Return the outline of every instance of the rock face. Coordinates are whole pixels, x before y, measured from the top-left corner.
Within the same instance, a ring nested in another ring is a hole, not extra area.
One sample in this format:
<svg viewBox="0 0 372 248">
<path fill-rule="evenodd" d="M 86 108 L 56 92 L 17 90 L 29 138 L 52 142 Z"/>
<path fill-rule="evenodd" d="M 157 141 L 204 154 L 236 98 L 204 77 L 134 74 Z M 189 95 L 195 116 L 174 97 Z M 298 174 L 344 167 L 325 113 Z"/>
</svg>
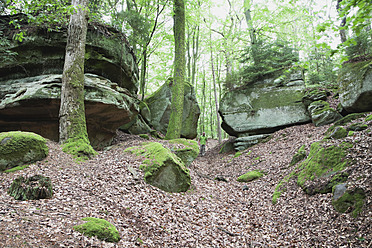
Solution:
<svg viewBox="0 0 372 248">
<path fill-rule="evenodd" d="M 162 144 L 155 142 L 150 142 L 138 147 L 131 147 L 125 150 L 126 151 L 141 155 L 147 158 L 142 166 L 145 172 L 144 178 L 146 182 L 167 192 L 184 192 L 188 190 L 191 184 L 191 180 L 190 176 L 189 171 L 184 164 L 181 159 L 174 154 L 167 148 L 163 147 Z"/>
<path fill-rule="evenodd" d="M 318 127 L 329 124 L 334 122 L 342 118 L 341 114 L 340 114 L 335 110 L 331 108 L 330 107 L 328 102 L 322 100 L 318 100 L 318 101 L 313 102 L 309 105 L 308 110 L 310 114 L 313 124 Z"/>
<path fill-rule="evenodd" d="M 46 140 L 40 136 L 34 133 L 22 132 L 17 131 L 15 132 L 8 132 L 0 133 L 0 172 L 11 168 L 29 163 L 32 163 L 43 159 L 47 156 L 49 151 L 46 145 Z"/>
<path fill-rule="evenodd" d="M 309 122 L 310 118 L 304 104 L 301 102 L 304 95 L 305 86 L 303 80 L 297 77 L 288 82 L 277 84 L 275 80 L 268 80 L 257 82 L 244 88 L 239 88 L 226 93 L 221 101 L 219 112 L 223 120 L 222 126 L 225 131 L 232 136 L 241 137 L 253 135 L 271 133 L 279 129 L 287 126 Z"/>
<path fill-rule="evenodd" d="M 355 112 L 364 112 L 372 110 L 372 60 L 359 62 L 344 64 L 339 74 L 338 80 L 340 91 L 340 101 L 342 106 L 345 111 L 350 113 Z"/>
<path fill-rule="evenodd" d="M 49 139 L 58 141 L 59 134 L 58 133 L 59 120 L 58 116 L 60 103 L 61 81 L 62 75 L 57 74 L 3 81 L 0 85 L 0 117 L 0 131 L 21 130 L 29 131 L 37 133 Z M 122 125 L 130 122 L 135 118 L 138 113 L 138 109 L 137 100 L 131 96 L 130 92 L 107 79 L 93 74 L 85 74 L 85 105 L 88 134 L 92 145 L 97 148 L 100 148 L 110 144 L 118 128 Z"/>
<path fill-rule="evenodd" d="M 172 81 L 170 80 L 164 84 L 155 92 L 149 97 L 145 99 L 144 103 L 141 107 L 141 114 L 144 118 L 153 128 L 162 133 L 166 134 L 167 129 L 170 117 L 171 109 L 171 100 L 172 94 L 171 89 Z M 190 84 L 186 83 L 185 85 L 184 98 L 183 121 L 181 132 L 181 137 L 192 139 L 197 136 L 197 128 L 198 120 L 200 113 L 200 109 L 196 99 L 194 88 Z"/>
<path fill-rule="evenodd" d="M 0 29 L 10 42 L 9 51 L 17 54 L 12 56 L 1 54 L 0 71 L 0 82 L 11 79 L 16 79 L 49 74 L 62 74 L 64 62 L 67 34 L 67 30 L 63 29 L 58 32 L 56 31 L 48 32 L 45 28 L 29 27 L 26 21 L 20 23 L 22 27 L 27 28 L 27 35 L 22 42 L 12 41 L 12 36 L 16 30 L 9 23 L 13 16 L 1 16 L 0 21 Z M 91 25 L 88 28 L 86 44 L 85 67 L 85 72 L 102 76 L 118 84 L 120 87 L 128 89 L 132 93 L 136 93 L 138 86 L 138 69 L 135 56 L 127 42 L 124 36 L 117 31 L 107 26 L 97 24 Z"/>
</svg>

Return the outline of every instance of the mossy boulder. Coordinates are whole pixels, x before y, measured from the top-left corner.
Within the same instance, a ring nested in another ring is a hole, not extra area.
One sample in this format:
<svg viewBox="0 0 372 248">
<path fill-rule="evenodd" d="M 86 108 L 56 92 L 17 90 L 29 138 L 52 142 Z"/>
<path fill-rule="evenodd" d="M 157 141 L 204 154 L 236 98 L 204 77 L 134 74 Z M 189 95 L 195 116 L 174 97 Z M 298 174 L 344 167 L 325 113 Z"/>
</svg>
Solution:
<svg viewBox="0 0 372 248">
<path fill-rule="evenodd" d="M 334 131 L 334 130 L 337 126 L 341 126 L 345 125 L 350 122 L 352 121 L 366 116 L 366 113 L 351 113 L 353 114 L 348 114 L 348 115 L 343 117 L 335 122 L 334 123 L 331 127 L 329 127 L 325 134 L 328 135 Z"/>
<path fill-rule="evenodd" d="M 292 158 L 291 163 L 290 161 L 290 166 L 292 166 L 296 164 L 302 160 L 306 157 L 306 154 L 305 145 L 302 145 L 297 152 Z"/>
<path fill-rule="evenodd" d="M 183 147 L 178 147 L 176 146 L 171 149 L 183 162 L 186 166 L 189 166 L 197 157 L 199 153 L 199 147 L 197 142 L 193 140 L 181 139 L 174 139 L 169 141 L 169 143 L 174 144 L 179 144 Z"/>
<path fill-rule="evenodd" d="M 185 165 L 180 158 L 173 154 L 171 150 L 165 147 L 161 144 L 157 142 L 142 143 L 144 144 L 141 146 L 131 147 L 124 150 L 127 152 L 131 152 L 137 155 L 143 156 L 147 158 L 143 163 L 141 167 L 143 168 L 145 173 L 144 177 L 144 181 L 167 192 L 184 192 L 188 190 L 191 184 L 191 180 L 190 176 L 189 171 Z"/>
<path fill-rule="evenodd" d="M 42 160 L 47 156 L 49 151 L 44 138 L 38 135 L 33 133 L 27 132 L 13 131 L 15 132 L 6 132 L 0 133 L 0 172 L 17 166 L 20 166 Z"/>
<path fill-rule="evenodd" d="M 325 137 L 327 139 L 339 139 L 344 138 L 348 136 L 348 131 L 344 128 L 339 126 L 335 128 L 330 134 Z"/>
<path fill-rule="evenodd" d="M 250 171 L 238 177 L 237 180 L 239 182 L 249 182 L 257 179 L 263 176 L 265 174 L 261 171 L 255 170 L 251 171 Z"/>
<path fill-rule="evenodd" d="M 170 79 L 165 83 L 155 92 L 150 96 L 144 100 L 144 103 L 140 104 L 141 114 L 148 123 L 156 130 L 160 132 L 165 135 L 167 131 L 169 121 L 171 112 L 171 106 L 172 90 L 173 83 L 172 79 Z M 181 137 L 189 139 L 194 139 L 197 135 L 197 129 L 198 121 L 200 113 L 200 109 L 197 101 L 194 88 L 190 84 L 185 82 L 184 95 L 184 105 L 183 112 L 181 133 Z"/>
<path fill-rule="evenodd" d="M 349 113 L 372 111 L 372 60 L 366 60 L 368 61 L 363 61 L 343 64 L 338 77 L 338 81 L 340 93 L 340 101 L 342 105 L 344 110 Z"/>
<path fill-rule="evenodd" d="M 318 178 L 323 178 L 328 177 L 330 181 L 332 178 L 331 176 L 336 172 L 344 170 L 344 169 L 353 162 L 346 159 L 345 158 L 347 154 L 347 150 L 353 146 L 349 143 L 343 143 L 338 146 L 334 145 L 324 141 L 319 142 L 315 142 L 311 145 L 309 154 L 306 160 L 300 164 L 300 169 L 297 176 L 297 183 L 306 190 L 309 185 L 304 183 L 314 181 Z"/>
<path fill-rule="evenodd" d="M 329 124 L 334 122 L 342 118 L 342 116 L 335 110 L 330 107 L 328 102 L 322 101 L 324 100 L 320 100 L 311 103 L 308 108 L 312 121 L 317 127 Z"/>
<path fill-rule="evenodd" d="M 364 123 L 356 123 L 349 125 L 347 128 L 348 131 L 362 131 L 367 129 L 368 127 L 368 125 Z"/>
<path fill-rule="evenodd" d="M 234 152 L 235 150 L 234 145 L 235 139 L 230 139 L 228 140 L 222 144 L 222 145 L 219 151 L 220 155 L 222 153 L 227 153 Z"/>
<path fill-rule="evenodd" d="M 86 236 L 91 237 L 96 237 L 100 240 L 108 242 L 114 242 L 116 243 L 120 241 L 120 236 L 118 231 L 114 225 L 107 221 L 106 220 L 92 217 L 87 217 L 82 219 L 83 221 L 87 221 L 87 222 L 80 225 L 73 226 L 74 230 L 75 230 L 81 233 Z"/>
<path fill-rule="evenodd" d="M 41 175 L 36 175 L 26 178 L 21 176 L 15 179 L 12 183 L 8 191 L 9 195 L 14 197 L 17 200 L 34 200 L 51 198 L 53 194 L 53 190 L 51 181 L 49 177 L 45 177 Z"/>
<path fill-rule="evenodd" d="M 337 212 L 344 213 L 348 210 L 352 211 L 351 212 L 351 216 L 355 218 L 358 216 L 361 211 L 364 204 L 364 200 L 366 197 L 364 190 L 360 188 L 348 189 L 346 184 L 338 184 L 340 185 L 336 185 L 333 189 L 333 197 L 332 204 Z"/>
</svg>

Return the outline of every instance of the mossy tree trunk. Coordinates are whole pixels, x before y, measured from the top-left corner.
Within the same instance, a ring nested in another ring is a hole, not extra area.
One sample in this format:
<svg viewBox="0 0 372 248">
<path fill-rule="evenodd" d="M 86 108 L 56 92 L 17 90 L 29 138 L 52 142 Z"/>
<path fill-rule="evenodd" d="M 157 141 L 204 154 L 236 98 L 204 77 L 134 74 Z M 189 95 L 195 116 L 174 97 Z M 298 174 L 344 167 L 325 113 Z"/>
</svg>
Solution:
<svg viewBox="0 0 372 248">
<path fill-rule="evenodd" d="M 85 159 L 96 153 L 90 145 L 87 132 L 85 115 L 84 98 L 84 64 L 85 48 L 87 28 L 87 16 L 88 0 L 72 0 L 72 6 L 74 6 L 75 10 L 71 16 L 68 31 L 65 60 L 62 79 L 61 102 L 59 116 L 59 139 L 61 144 L 63 144 L 64 151 L 73 155 L 76 157 Z"/>
<path fill-rule="evenodd" d="M 172 89 L 172 93 L 171 114 L 167 131 L 165 139 L 172 139 L 179 138 L 180 136 L 182 125 L 183 106 L 184 98 L 184 87 L 186 63 L 185 58 L 186 53 L 185 48 L 185 11 L 184 0 L 174 0 L 174 28 L 175 48 L 174 71 L 174 79 Z"/>
</svg>

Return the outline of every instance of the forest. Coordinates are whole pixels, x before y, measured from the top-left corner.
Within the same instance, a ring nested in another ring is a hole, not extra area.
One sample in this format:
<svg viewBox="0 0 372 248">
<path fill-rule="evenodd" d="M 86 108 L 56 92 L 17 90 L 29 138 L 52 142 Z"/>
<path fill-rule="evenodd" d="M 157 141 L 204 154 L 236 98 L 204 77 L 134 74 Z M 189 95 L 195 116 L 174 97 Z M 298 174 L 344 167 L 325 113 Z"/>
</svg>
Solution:
<svg viewBox="0 0 372 248">
<path fill-rule="evenodd" d="M 371 209 L 372 195 L 372 2 L 367 0 L 56 0 L 0 0 L 0 245 L 4 247 L 372 247 Z"/>
</svg>

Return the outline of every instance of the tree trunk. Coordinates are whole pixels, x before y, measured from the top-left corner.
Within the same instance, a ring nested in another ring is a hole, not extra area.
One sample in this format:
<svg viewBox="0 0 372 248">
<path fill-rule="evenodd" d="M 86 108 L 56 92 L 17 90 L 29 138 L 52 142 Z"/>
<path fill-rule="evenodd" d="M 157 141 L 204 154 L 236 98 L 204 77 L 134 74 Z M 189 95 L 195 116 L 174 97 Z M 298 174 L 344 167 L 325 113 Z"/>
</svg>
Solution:
<svg viewBox="0 0 372 248">
<path fill-rule="evenodd" d="M 346 24 L 346 16 L 343 18 L 342 18 L 340 26 L 340 31 L 339 29 L 340 34 L 340 38 L 342 43 L 346 42 L 347 39 L 346 34 L 346 30 L 342 28 L 344 28 Z M 342 12 L 341 5 L 340 5 L 342 1 L 343 0 L 337 0 L 337 3 L 336 8 L 338 13 L 340 14 Z"/>
<path fill-rule="evenodd" d="M 62 79 L 61 102 L 59 116 L 59 140 L 63 147 L 64 151 L 71 154 L 77 158 L 85 159 L 96 153 L 90 145 L 87 132 L 85 115 L 84 98 L 84 68 L 85 46 L 87 27 L 87 12 L 88 0 L 72 0 L 72 5 L 76 8 L 71 16 L 68 31 L 65 60 Z"/>
<path fill-rule="evenodd" d="M 175 139 L 180 137 L 182 126 L 183 107 L 184 97 L 185 66 L 185 11 L 184 0 L 174 0 L 174 28 L 175 48 L 174 71 L 174 79 L 172 89 L 172 94 L 171 113 L 166 135 L 165 139 Z"/>
<path fill-rule="evenodd" d="M 218 112 L 219 107 L 218 104 L 217 90 L 216 83 L 215 73 L 214 68 L 214 64 L 212 47 L 211 42 L 212 44 L 212 38 L 210 34 L 210 40 L 211 58 L 211 62 L 212 70 L 213 82 L 214 90 L 213 88 L 214 94 L 215 106 L 216 114 L 216 118 L 218 141 L 220 145 L 222 141 L 221 138 L 221 129 L 220 120 Z"/>
<path fill-rule="evenodd" d="M 141 67 L 140 82 L 140 90 L 141 98 L 142 102 L 144 100 L 145 92 L 146 77 L 147 59 L 147 47 L 145 47 L 143 51 L 143 58 Z"/>
</svg>

